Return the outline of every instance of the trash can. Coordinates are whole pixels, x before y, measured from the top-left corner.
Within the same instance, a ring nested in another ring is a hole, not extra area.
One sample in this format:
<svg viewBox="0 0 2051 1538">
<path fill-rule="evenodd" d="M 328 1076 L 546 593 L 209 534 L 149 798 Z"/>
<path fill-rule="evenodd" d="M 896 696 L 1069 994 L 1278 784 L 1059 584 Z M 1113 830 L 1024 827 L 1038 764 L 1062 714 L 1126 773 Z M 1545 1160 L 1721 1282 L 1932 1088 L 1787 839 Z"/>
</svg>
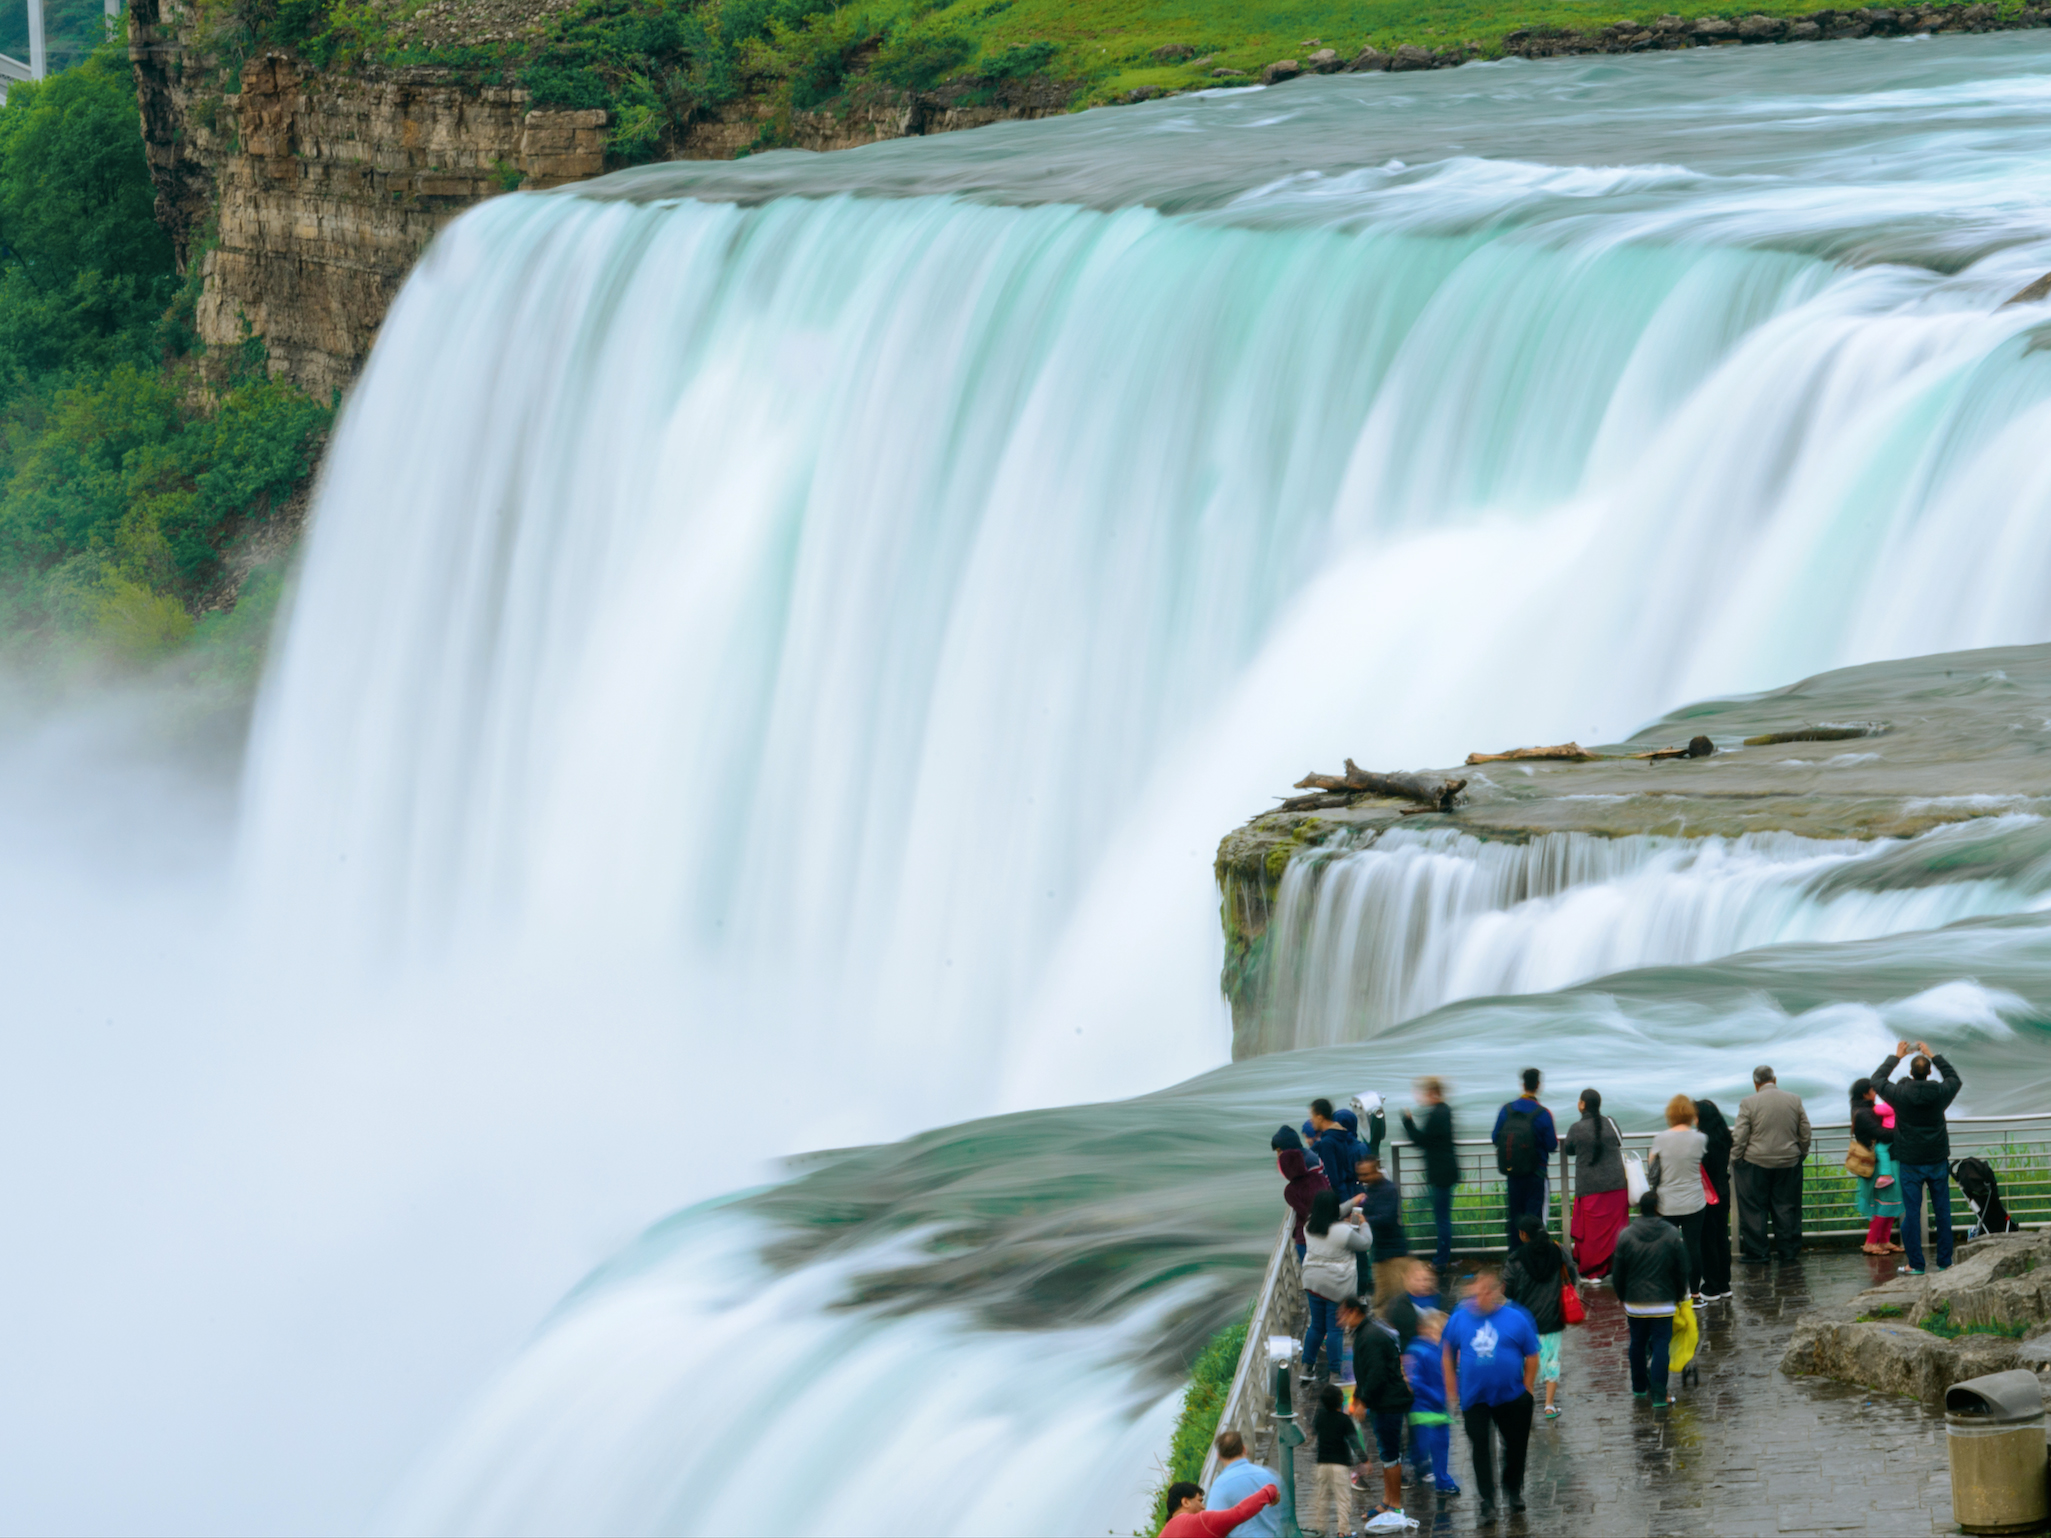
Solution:
<svg viewBox="0 0 2051 1538">
<path fill-rule="evenodd" d="M 1955 1521 L 1966 1533 L 2001 1534 L 2032 1532 L 2044 1526 L 2051 1509 L 2047 1496 L 2047 1456 L 2044 1397 L 2035 1373 L 2025 1369 L 1987 1375 L 1954 1385 L 1945 1395 L 1947 1440 Z"/>
</svg>

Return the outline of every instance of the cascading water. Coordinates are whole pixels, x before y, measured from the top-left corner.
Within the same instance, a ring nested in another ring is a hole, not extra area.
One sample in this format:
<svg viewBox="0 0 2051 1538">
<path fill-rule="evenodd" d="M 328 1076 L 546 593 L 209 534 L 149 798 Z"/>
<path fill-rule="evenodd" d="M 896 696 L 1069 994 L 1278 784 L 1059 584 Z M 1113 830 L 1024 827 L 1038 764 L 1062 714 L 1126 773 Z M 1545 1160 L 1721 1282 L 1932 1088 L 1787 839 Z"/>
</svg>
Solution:
<svg viewBox="0 0 2051 1538">
<path fill-rule="evenodd" d="M 262 1466 L 265 1494 L 226 1522 L 195 1498 L 155 1526 L 345 1526 L 361 1519 L 535 1289 L 573 1274 L 600 1234 L 753 1177 L 757 1157 L 1013 1113 L 838 1160 L 655 1231 L 569 1299 L 386 1508 L 397 1530 L 1077 1531 L 1138 1526 L 1185 1346 L 1239 1309 L 1274 1222 L 1264 1130 L 1316 1089 L 1494 1061 L 1537 1039 L 1556 1075 L 1602 1074 L 1627 1114 L 1689 1083 L 1725 1095 L 1770 1041 L 1786 1079 L 1820 1094 L 1900 1030 L 1961 1032 L 1973 1105 L 2001 1109 L 2051 1012 L 2051 969 L 2033 876 L 1885 897 L 1842 878 L 1887 857 L 1821 847 L 1631 845 L 1610 873 L 1509 902 L 1473 850 L 1395 844 L 1353 856 L 1362 891 L 1398 865 L 1452 872 L 1469 906 L 1395 994 L 1376 1044 L 1246 1061 L 1162 1092 L 1227 1056 L 1210 857 L 1218 835 L 1311 764 L 1451 762 L 1475 746 L 1611 737 L 1688 697 L 1767 687 L 1837 664 L 2051 636 L 2051 367 L 2044 307 L 2001 303 L 2051 265 L 2051 49 L 2028 35 L 1776 48 L 1308 81 L 821 157 L 650 169 L 565 194 L 495 199 L 443 235 L 395 305 L 331 448 L 298 594 L 257 714 L 240 845 L 252 956 L 285 958 L 284 1012 L 322 1051 L 289 1069 L 266 1143 L 323 1172 L 337 1238 L 301 1232 L 302 1183 L 267 1194 L 279 1297 L 308 1273 L 339 1294 L 370 1283 L 406 1328 L 351 1335 L 348 1368 L 391 1394 L 369 1430 L 212 1446 L 207 1467 Z M 342 1306 L 189 1327 L 247 1371 L 251 1404 L 299 1398 Z M 785 1417 L 841 1461 L 798 1500 L 754 1454 Z M 1604 916 L 1658 888 L 1697 895 L 1666 943 Z M 1472 988 L 1532 988 L 1624 964 L 1598 986 L 1407 1013 Z M 122 1362 L 122 1382 L 184 1383 L 169 1356 Z M 1564 955 L 1510 931 L 1572 923 Z M 428 1177 L 464 1197 L 415 1213 Z"/>
<path fill-rule="evenodd" d="M 1327 848 L 1292 862 L 1280 886 L 1268 961 L 1271 986 L 1260 1050 L 1277 1051 L 1371 1039 L 1387 1027 L 1460 999 L 1552 991 L 1607 973 L 1659 965 L 1697 963 L 1768 944 L 1858 940 L 1935 928 L 1970 918 L 2051 908 L 2051 825 L 2036 817 L 2005 817 L 1946 828 L 1906 841 L 1824 841 L 1783 834 L 1687 839 L 1658 835 L 1600 838 L 1578 833 L 1544 835 L 1527 843 L 1488 842 L 1454 831 L 1419 834 L 1394 829 L 1363 849 Z M 1902 880 L 1903 866 L 1928 874 L 1920 884 Z"/>
</svg>

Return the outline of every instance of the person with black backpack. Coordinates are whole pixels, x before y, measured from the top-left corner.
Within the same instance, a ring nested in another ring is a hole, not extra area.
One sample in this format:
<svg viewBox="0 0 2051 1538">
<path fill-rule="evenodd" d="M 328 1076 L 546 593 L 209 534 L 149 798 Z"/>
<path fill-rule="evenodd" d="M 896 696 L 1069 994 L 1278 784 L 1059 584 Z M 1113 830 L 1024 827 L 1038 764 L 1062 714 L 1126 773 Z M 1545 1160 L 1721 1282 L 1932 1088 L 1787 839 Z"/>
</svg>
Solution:
<svg viewBox="0 0 2051 1538">
<path fill-rule="evenodd" d="M 1540 1070 L 1529 1066 L 1521 1071 L 1522 1094 L 1501 1107 L 1492 1136 L 1499 1170 L 1506 1177 L 1507 1197 L 1506 1226 L 1507 1248 L 1514 1249 L 1519 1245 L 1518 1218 L 1528 1212 L 1537 1216 L 1542 1228 L 1547 1228 L 1548 1164 L 1559 1143 L 1551 1112 L 1536 1099 L 1541 1080 Z"/>
</svg>

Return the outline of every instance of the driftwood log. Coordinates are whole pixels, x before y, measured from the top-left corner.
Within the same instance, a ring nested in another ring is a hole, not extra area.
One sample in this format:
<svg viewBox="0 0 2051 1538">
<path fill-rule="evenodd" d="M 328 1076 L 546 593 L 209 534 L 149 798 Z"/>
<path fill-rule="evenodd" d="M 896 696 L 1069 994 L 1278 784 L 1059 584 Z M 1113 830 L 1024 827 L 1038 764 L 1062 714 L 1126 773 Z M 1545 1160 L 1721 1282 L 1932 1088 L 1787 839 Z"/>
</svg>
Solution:
<svg viewBox="0 0 2051 1538">
<path fill-rule="evenodd" d="M 1697 735 L 1685 747 L 1648 751 L 1629 755 L 1631 759 L 1646 760 L 1665 760 L 1687 758 L 1699 758 L 1711 756 L 1715 750 L 1711 739 L 1703 735 Z"/>
<path fill-rule="evenodd" d="M 1412 773 L 1384 774 L 1362 770 L 1348 757 L 1343 775 L 1309 773 L 1296 783 L 1295 789 L 1316 791 L 1320 794 L 1286 799 L 1281 808 L 1288 811 L 1324 809 L 1352 804 L 1353 799 L 1362 794 L 1415 801 L 1440 812 L 1452 812 L 1456 798 L 1466 785 L 1467 780 Z"/>
<path fill-rule="evenodd" d="M 1470 753 L 1464 762 L 1469 766 L 1496 762 L 1530 760 L 1585 762 L 1597 760 L 1600 756 L 1586 751 L 1575 742 L 1553 746 L 1520 748 L 1498 753 Z"/>
<path fill-rule="evenodd" d="M 1882 734 L 1886 728 L 1875 723 L 1837 726 L 1811 726 L 1789 731 L 1764 734 L 1745 738 L 1744 746 L 1757 746 L 1787 743 L 1840 741 Z"/>
</svg>

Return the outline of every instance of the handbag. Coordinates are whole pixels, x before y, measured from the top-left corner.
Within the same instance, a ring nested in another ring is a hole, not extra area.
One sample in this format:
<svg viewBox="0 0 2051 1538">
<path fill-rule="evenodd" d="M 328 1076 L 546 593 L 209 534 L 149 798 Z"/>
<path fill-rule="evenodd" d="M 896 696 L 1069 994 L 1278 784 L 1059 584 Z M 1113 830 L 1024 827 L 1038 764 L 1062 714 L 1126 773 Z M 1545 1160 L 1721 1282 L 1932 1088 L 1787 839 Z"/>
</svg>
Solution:
<svg viewBox="0 0 2051 1538">
<path fill-rule="evenodd" d="M 1577 1288 L 1571 1282 L 1563 1281 L 1561 1285 L 1561 1305 L 1564 1322 L 1569 1325 L 1582 1324 L 1586 1319 L 1586 1310 Z"/>
<path fill-rule="evenodd" d="M 1853 1140 L 1849 1145 L 1843 1166 L 1849 1174 L 1859 1178 L 1873 1177 L 1877 1168 L 1877 1156 L 1871 1147 Z"/>
<path fill-rule="evenodd" d="M 1706 1169 L 1698 1167 L 1698 1173 L 1701 1179 L 1706 1205 L 1720 1205 L 1720 1198 Z"/>
<path fill-rule="evenodd" d="M 1626 1181 L 1626 1186 L 1629 1203 L 1634 1210 L 1637 1203 L 1651 1187 L 1642 1159 L 1636 1153 L 1625 1152 L 1622 1159 Z M 1621 1148 L 1621 1135 L 1613 1120 L 1609 1120 L 1612 1131 L 1617 1133 Z"/>
</svg>

